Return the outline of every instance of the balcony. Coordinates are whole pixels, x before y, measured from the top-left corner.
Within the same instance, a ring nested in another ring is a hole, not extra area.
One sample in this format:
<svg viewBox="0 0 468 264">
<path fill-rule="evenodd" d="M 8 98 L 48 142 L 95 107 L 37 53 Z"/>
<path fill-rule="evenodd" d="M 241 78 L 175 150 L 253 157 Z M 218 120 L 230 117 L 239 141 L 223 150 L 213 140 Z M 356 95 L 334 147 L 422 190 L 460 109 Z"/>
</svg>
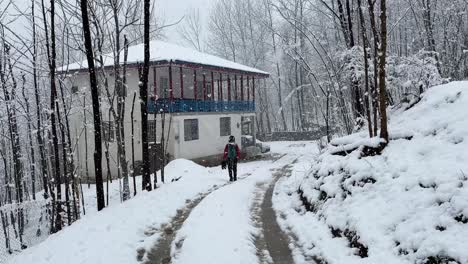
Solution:
<svg viewBox="0 0 468 264">
<path fill-rule="evenodd" d="M 148 112 L 154 114 L 155 112 L 160 113 L 164 112 L 167 113 L 175 113 L 198 112 L 212 112 L 216 113 L 229 112 L 255 112 L 255 101 L 207 101 L 188 99 L 175 99 L 172 101 L 169 99 L 159 99 L 155 101 L 151 99 L 148 104 Z"/>
</svg>

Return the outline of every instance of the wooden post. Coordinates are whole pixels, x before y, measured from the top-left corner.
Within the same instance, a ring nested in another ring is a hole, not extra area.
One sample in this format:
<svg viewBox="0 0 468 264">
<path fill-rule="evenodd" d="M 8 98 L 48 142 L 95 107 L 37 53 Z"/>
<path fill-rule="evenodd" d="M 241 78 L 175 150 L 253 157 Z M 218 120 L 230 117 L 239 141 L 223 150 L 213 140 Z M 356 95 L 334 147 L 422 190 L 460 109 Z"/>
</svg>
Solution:
<svg viewBox="0 0 468 264">
<path fill-rule="evenodd" d="M 153 67 L 153 78 L 154 92 L 155 102 L 156 104 L 157 96 L 157 72 L 156 67 Z"/>
<path fill-rule="evenodd" d="M 170 88 L 169 86 L 170 92 L 169 90 L 170 97 L 170 101 L 173 101 L 173 97 L 174 95 L 173 90 L 173 86 L 172 69 L 172 62 L 170 62 L 169 67 L 169 84 Z"/>
<path fill-rule="evenodd" d="M 184 88 L 183 75 L 183 71 L 182 67 L 179 68 L 180 74 L 180 96 L 182 100 L 184 97 Z"/>
<path fill-rule="evenodd" d="M 235 89 L 234 94 L 234 98 L 236 102 L 238 99 L 238 95 L 237 80 L 237 75 L 235 75 L 234 78 L 234 87 Z"/>
<path fill-rule="evenodd" d="M 214 75 L 212 71 L 211 74 L 211 90 L 210 99 L 213 100 L 214 100 Z"/>
<path fill-rule="evenodd" d="M 243 80 L 243 76 L 241 76 L 241 85 L 240 83 L 241 88 L 240 86 L 241 92 L 241 101 L 244 101 L 244 89 Z"/>
<path fill-rule="evenodd" d="M 255 77 L 252 77 L 252 98 L 254 102 L 255 100 Z"/>
<path fill-rule="evenodd" d="M 206 76 L 207 75 L 203 74 L 203 99 L 205 102 L 207 98 L 206 83 Z"/>
<path fill-rule="evenodd" d="M 247 78 L 247 101 L 250 101 L 250 79 L 248 75 Z"/>
<path fill-rule="evenodd" d="M 194 78 L 194 99 L 197 100 L 197 80 L 196 69 L 194 69 L 194 74 L 193 72 Z"/>
<path fill-rule="evenodd" d="M 219 80 L 219 84 L 220 96 L 220 100 L 223 101 L 223 91 L 222 80 L 223 82 L 222 78 L 222 74 L 220 71 L 219 75 L 220 79 Z"/>
<path fill-rule="evenodd" d="M 227 90 L 228 96 L 228 101 L 231 101 L 232 97 L 231 99 L 231 85 L 230 78 L 229 74 L 227 78 L 227 82 L 228 88 L 227 86 L 228 92 Z"/>
</svg>

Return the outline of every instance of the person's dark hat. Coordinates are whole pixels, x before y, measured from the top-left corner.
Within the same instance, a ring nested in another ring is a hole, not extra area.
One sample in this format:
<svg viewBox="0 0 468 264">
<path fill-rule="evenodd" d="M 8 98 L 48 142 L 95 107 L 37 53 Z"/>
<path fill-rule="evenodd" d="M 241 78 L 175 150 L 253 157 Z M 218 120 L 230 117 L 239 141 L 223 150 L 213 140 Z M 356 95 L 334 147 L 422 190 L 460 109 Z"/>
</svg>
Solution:
<svg viewBox="0 0 468 264">
<path fill-rule="evenodd" d="M 232 134 L 230 137 L 229 135 L 229 142 L 231 143 L 235 142 L 235 138 Z"/>
</svg>

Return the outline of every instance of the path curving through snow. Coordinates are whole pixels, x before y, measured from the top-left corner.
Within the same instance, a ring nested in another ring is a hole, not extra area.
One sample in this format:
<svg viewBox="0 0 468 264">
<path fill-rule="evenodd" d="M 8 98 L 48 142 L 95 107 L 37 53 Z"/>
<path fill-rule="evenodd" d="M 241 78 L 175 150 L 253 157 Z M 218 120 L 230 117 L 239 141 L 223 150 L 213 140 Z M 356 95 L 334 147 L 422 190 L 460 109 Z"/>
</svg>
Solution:
<svg viewBox="0 0 468 264">
<path fill-rule="evenodd" d="M 258 237 L 257 245 L 258 255 L 266 262 L 271 262 L 277 264 L 289 264 L 294 262 L 291 250 L 289 247 L 290 241 L 288 236 L 280 227 L 277 221 L 277 216 L 275 211 L 273 208 L 272 200 L 274 193 L 274 189 L 278 180 L 283 177 L 291 173 L 291 164 L 287 164 L 280 169 L 274 171 L 273 178 L 267 189 L 259 209 L 262 231 L 262 235 Z M 294 164 L 297 161 L 293 161 Z"/>
<path fill-rule="evenodd" d="M 296 262 L 291 247 L 291 239 L 281 228 L 277 221 L 277 216 L 273 206 L 273 198 L 277 181 L 283 177 L 289 177 L 293 166 L 306 150 L 305 145 L 292 144 L 286 144 L 276 151 L 272 160 L 263 160 L 239 164 L 239 181 L 230 183 L 226 179 L 226 183 L 216 186 L 187 203 L 170 221 L 158 228 L 159 235 L 157 241 L 143 252 L 139 252 L 140 263 L 149 264 L 155 264 L 220 263 L 232 264 L 245 263 L 266 263 L 291 264 Z"/>
</svg>

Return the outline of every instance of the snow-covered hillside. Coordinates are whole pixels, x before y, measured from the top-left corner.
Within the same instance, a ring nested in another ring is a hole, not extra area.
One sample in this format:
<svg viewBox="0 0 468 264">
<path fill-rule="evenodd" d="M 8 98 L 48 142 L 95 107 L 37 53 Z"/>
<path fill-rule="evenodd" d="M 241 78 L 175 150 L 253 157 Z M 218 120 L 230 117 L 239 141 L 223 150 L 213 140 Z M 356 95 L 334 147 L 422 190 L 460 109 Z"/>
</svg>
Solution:
<svg viewBox="0 0 468 264">
<path fill-rule="evenodd" d="M 391 141 L 380 156 L 361 157 L 359 151 L 343 156 L 329 154 L 337 147 L 325 149 L 302 181 L 288 177 L 277 183 L 274 204 L 276 210 L 282 215 L 279 219 L 283 228 L 292 232 L 297 238 L 297 243 L 311 259 L 330 263 L 468 263 L 468 82 L 454 82 L 429 89 L 418 104 L 405 111 L 393 109 L 389 125 Z M 336 140 L 332 144 L 349 146 L 367 137 L 364 132 Z"/>
</svg>

